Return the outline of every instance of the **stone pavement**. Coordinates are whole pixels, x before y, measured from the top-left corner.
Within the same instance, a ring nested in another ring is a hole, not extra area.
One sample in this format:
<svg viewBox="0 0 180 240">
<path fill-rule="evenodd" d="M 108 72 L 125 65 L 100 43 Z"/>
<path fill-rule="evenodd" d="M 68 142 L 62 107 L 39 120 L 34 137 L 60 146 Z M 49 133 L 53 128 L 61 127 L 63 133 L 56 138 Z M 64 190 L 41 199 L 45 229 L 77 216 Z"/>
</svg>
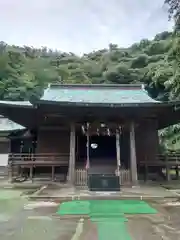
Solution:
<svg viewBox="0 0 180 240">
<path fill-rule="evenodd" d="M 0 240 L 28 240 L 35 239 L 52 240 L 56 239 L 67 240 L 96 240 L 101 239 L 105 240 L 107 235 L 108 239 L 120 239 L 117 237 L 113 238 L 113 234 L 109 237 L 107 234 L 101 238 L 97 238 L 102 234 L 98 230 L 96 223 L 98 221 L 90 221 L 90 219 L 83 216 L 74 217 L 70 216 L 60 217 L 57 213 L 57 211 L 60 201 L 54 202 L 44 201 L 29 201 L 28 199 L 20 197 L 24 190 L 1 189 L 0 193 Z M 152 200 L 148 203 L 159 212 L 156 214 L 140 214 L 136 215 L 132 214 L 126 216 L 128 220 L 126 223 L 127 230 L 133 240 L 145 239 L 148 240 L 157 240 L 161 239 L 172 240 L 176 240 L 180 239 L 180 226 L 179 222 L 180 208 L 176 207 L 170 208 L 165 209 L 165 206 L 161 204 L 161 201 Z M 91 194 L 87 191 L 77 190 L 69 187 L 65 189 L 62 187 L 61 192 L 67 195 L 74 192 L 80 194 Z M 51 188 L 52 192 L 50 194 L 60 193 L 59 186 L 49 186 L 46 190 Z M 103 227 L 110 232 L 115 232 L 116 230 L 112 228 L 111 223 Z M 123 189 L 123 190 L 130 193 L 135 191 L 135 188 L 131 189 Z M 151 193 L 154 188 L 150 190 L 150 186 L 147 192 Z M 41 192 L 47 194 L 47 193 L 44 188 Z M 162 201 L 170 202 L 171 200 L 167 199 Z M 145 191 L 144 186 L 141 191 Z M 92 193 L 95 195 L 100 193 Z M 100 227 L 102 230 L 102 224 Z M 141 192 L 140 188 L 138 191 Z"/>
</svg>

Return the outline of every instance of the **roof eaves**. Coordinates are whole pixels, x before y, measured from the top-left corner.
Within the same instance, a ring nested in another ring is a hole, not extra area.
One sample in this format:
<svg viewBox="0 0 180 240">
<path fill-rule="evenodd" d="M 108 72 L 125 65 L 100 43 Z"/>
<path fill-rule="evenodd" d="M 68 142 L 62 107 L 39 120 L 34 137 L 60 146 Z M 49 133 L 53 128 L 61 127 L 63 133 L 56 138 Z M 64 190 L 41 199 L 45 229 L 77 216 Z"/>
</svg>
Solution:
<svg viewBox="0 0 180 240">
<path fill-rule="evenodd" d="M 9 132 L 13 132 L 25 130 L 27 128 L 20 128 L 6 129 L 1 129 L 0 127 L 0 132 L 4 133 L 7 132 L 8 133 Z"/>
<path fill-rule="evenodd" d="M 25 129 L 25 127 L 15 122 L 14 122 L 7 118 L 3 117 L 1 117 L 0 126 L 0 132 L 9 132 L 23 130 Z"/>
<path fill-rule="evenodd" d="M 123 107 L 149 107 L 154 106 L 159 107 L 163 107 L 173 105 L 175 104 L 160 102 L 145 102 L 123 103 L 112 103 L 114 104 L 108 103 L 96 103 L 78 102 L 59 102 L 51 100 L 41 100 L 36 104 L 41 104 L 48 105 L 52 104 L 58 106 L 65 106 L 82 107 L 118 107 L 116 108 Z"/>
<path fill-rule="evenodd" d="M 2 101 L 1 99 L 0 104 L 2 106 L 17 107 L 30 108 L 34 108 L 34 106 L 28 101 Z"/>
</svg>

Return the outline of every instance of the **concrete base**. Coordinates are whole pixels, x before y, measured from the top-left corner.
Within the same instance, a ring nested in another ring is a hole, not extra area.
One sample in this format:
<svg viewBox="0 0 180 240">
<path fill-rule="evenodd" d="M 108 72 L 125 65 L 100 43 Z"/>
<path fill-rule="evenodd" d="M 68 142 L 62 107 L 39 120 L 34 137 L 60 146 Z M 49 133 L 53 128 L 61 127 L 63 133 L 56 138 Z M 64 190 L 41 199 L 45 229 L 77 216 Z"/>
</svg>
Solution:
<svg viewBox="0 0 180 240">
<path fill-rule="evenodd" d="M 30 189 L 36 189 L 38 190 L 31 195 L 29 195 L 29 198 L 36 199 L 57 199 L 58 201 L 62 201 L 76 199 L 130 199 L 128 198 L 135 199 L 150 199 L 157 198 L 161 199 L 166 198 L 180 198 L 180 182 L 177 188 L 173 191 L 165 189 L 165 188 L 160 186 L 160 184 L 153 185 L 147 184 L 142 184 L 137 186 L 121 187 L 121 192 L 92 192 L 87 189 L 81 189 L 71 185 L 67 184 L 56 183 L 42 182 L 37 183 L 25 182 L 21 183 L 13 184 L 8 183 L 8 181 L 0 181 L 0 188 L 7 188 Z M 171 183 L 171 185 L 176 185 L 175 183 Z"/>
<path fill-rule="evenodd" d="M 154 199 L 175 198 L 177 199 L 180 195 L 176 192 L 169 191 L 159 186 L 140 186 L 136 187 L 122 188 L 120 192 L 92 192 L 88 190 L 81 190 L 77 189 L 74 187 L 62 187 L 58 188 L 58 187 L 54 188 L 54 187 L 49 186 L 44 189 L 42 187 L 42 191 L 38 189 L 38 194 L 36 193 L 30 196 L 29 197 L 29 198 L 34 199 L 54 199 L 58 201 L 65 201 L 76 200 L 105 199 L 134 199 L 147 200 Z"/>
<path fill-rule="evenodd" d="M 132 185 L 132 188 L 135 189 L 139 189 L 140 187 L 140 185 Z"/>
</svg>

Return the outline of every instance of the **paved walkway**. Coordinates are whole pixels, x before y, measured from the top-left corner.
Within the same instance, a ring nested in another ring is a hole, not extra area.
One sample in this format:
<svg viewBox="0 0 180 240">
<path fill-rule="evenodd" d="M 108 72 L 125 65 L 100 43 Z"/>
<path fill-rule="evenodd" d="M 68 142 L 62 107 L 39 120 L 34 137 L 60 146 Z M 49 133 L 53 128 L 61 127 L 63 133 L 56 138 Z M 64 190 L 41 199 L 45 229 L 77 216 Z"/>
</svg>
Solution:
<svg viewBox="0 0 180 240">
<path fill-rule="evenodd" d="M 105 240 L 107 235 L 108 239 L 120 239 L 113 235 L 115 233 L 117 233 L 117 229 L 113 229 L 110 224 L 106 225 L 106 222 L 93 222 L 87 218 L 82 216 L 74 218 L 70 216 L 63 218 L 57 214 L 59 203 L 59 201 L 55 202 L 41 201 L 30 201 L 26 198 L 24 196 L 23 190 L 1 189 L 0 194 L 0 239 L 5 240 L 32 240 L 30 239 L 51 240 L 57 239 L 66 240 Z M 171 199 L 159 200 L 147 201 L 148 204 L 157 210 L 158 214 L 140 214 L 136 215 L 132 214 L 124 216 L 129 220 L 125 222 L 127 231 L 133 240 L 145 239 L 148 240 L 158 240 L 162 239 L 162 235 L 166 240 L 175 240 L 180 239 L 180 226 L 179 222 L 180 208 L 175 206 L 171 207 L 164 205 L 165 202 L 170 203 Z M 46 190 L 51 190 L 50 197 L 53 193 L 62 194 L 66 192 L 66 195 L 70 194 L 90 194 L 99 195 L 104 193 L 93 193 L 86 191 L 82 191 L 69 188 L 59 190 L 57 187 L 49 186 L 49 188 L 44 189 L 40 195 L 47 194 Z M 142 190 L 149 194 L 153 191 L 154 187 L 148 187 L 146 191 L 144 186 L 140 187 L 141 188 L 123 189 L 124 192 L 131 194 L 138 190 L 140 194 Z M 104 228 L 107 230 L 110 226 L 110 230 L 104 237 Z M 134 209 L 141 210 L 140 206 Z M 123 193 L 110 193 L 119 195 Z M 112 235 L 108 237 L 108 235 L 112 231 Z M 156 188 L 159 192 L 161 190 Z M 115 205 L 112 203 L 111 207 Z M 98 210 L 100 209 L 98 205 Z"/>
</svg>

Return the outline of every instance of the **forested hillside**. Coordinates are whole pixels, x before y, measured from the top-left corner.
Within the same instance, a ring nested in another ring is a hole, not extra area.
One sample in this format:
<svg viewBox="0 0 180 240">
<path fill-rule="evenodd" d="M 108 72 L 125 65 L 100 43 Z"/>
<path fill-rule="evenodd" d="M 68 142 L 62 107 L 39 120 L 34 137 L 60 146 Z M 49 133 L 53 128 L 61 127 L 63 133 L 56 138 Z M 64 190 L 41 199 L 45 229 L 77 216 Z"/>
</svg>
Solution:
<svg viewBox="0 0 180 240">
<path fill-rule="evenodd" d="M 175 57 L 173 49 L 173 45 L 176 37 L 171 32 L 163 32 L 155 36 L 152 41 L 144 39 L 139 42 L 134 44 L 128 48 L 120 48 L 114 44 L 110 44 L 107 49 L 103 49 L 86 54 L 80 57 L 72 53 L 67 53 L 51 50 L 46 48 L 38 49 L 31 47 L 26 47 L 10 46 L 3 42 L 0 42 L 0 100 L 27 100 L 33 95 L 39 95 L 48 83 L 53 83 L 57 82 L 66 83 L 109 83 L 116 84 L 143 83 L 147 84 L 150 92 L 155 98 L 167 100 L 172 97 L 169 90 L 172 84 L 172 79 L 174 75 L 174 69 L 173 69 Z"/>
<path fill-rule="evenodd" d="M 103 83 L 116 84 L 144 83 L 152 97 L 162 100 L 177 99 L 180 95 L 180 73 L 177 68 L 178 60 L 180 55 L 178 50 L 180 46 L 178 34 L 167 32 L 163 32 L 156 35 L 153 40 L 143 39 L 138 43 L 134 44 L 128 48 L 120 48 L 115 44 L 110 44 L 107 49 L 103 49 L 86 54 L 80 57 L 72 53 L 66 53 L 58 51 L 53 51 L 46 48 L 36 49 L 32 47 L 28 47 L 10 46 L 3 42 L 0 42 L 0 100 L 28 100 L 32 97 L 41 95 L 45 87 L 50 83 L 96 83 L 105 84 Z M 162 146 L 173 148 L 180 149 L 180 134 L 180 125 L 176 125 L 160 132 Z"/>
</svg>

